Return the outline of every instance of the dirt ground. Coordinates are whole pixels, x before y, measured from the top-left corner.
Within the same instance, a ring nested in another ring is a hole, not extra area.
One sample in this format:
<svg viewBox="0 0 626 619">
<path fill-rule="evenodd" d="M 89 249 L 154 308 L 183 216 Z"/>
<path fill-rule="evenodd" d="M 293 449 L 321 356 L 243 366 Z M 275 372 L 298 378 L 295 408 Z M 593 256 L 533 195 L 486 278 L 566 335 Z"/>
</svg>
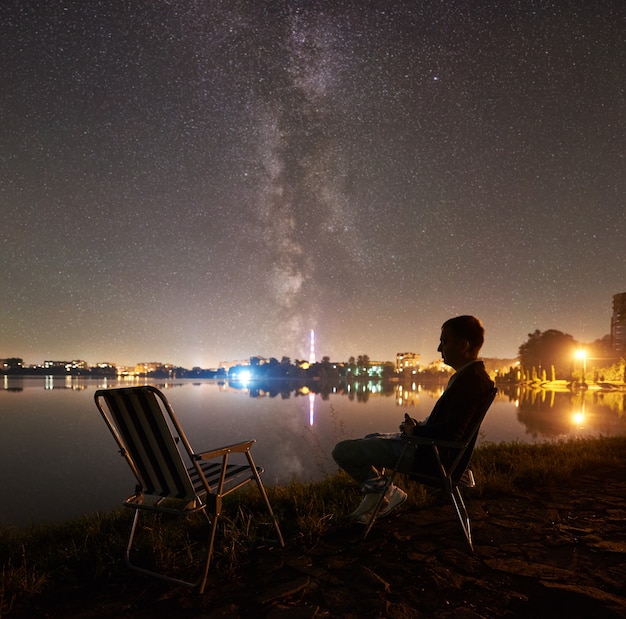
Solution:
<svg viewBox="0 0 626 619">
<path fill-rule="evenodd" d="M 475 553 L 471 553 L 450 505 L 444 504 L 428 509 L 400 508 L 398 515 L 378 523 L 366 541 L 359 541 L 360 526 L 336 526 L 308 551 L 298 551 L 295 544 L 258 553 L 238 578 L 229 581 L 213 574 L 204 596 L 132 574 L 113 590 L 87 591 L 66 589 L 48 597 L 19 617 L 63 617 L 73 619 L 112 617 L 135 619 L 188 618 L 192 619 L 239 618 L 295 619 L 306 618 L 476 618 L 481 617 L 626 618 L 626 464 L 621 470 L 602 470 L 576 478 L 561 487 L 535 487 L 508 497 L 480 500 L 465 492 L 473 522 Z"/>
</svg>

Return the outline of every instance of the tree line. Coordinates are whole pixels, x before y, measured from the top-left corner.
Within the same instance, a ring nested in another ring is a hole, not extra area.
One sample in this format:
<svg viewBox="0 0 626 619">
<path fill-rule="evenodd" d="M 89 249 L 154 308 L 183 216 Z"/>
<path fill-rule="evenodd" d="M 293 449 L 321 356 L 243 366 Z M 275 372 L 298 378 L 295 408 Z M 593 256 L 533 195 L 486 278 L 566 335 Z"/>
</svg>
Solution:
<svg viewBox="0 0 626 619">
<path fill-rule="evenodd" d="M 570 335 L 555 329 L 543 331 L 536 329 L 518 349 L 518 365 L 510 368 L 508 373 L 500 374 L 498 378 L 512 382 L 544 382 L 548 381 L 595 382 L 626 382 L 626 361 L 612 349 L 610 335 L 583 346 Z M 395 365 L 389 361 L 374 365 L 367 354 L 350 357 L 347 362 L 333 363 L 327 355 L 319 362 L 311 364 L 297 358 L 293 363 L 289 357 L 283 356 L 280 360 L 273 358 L 251 357 L 249 364 L 234 366 L 228 369 L 213 370 L 196 367 L 189 369 L 169 365 L 165 365 L 150 372 L 150 376 L 156 378 L 203 378 L 239 380 L 244 376 L 248 379 L 312 379 L 322 381 L 373 379 L 387 380 L 397 376 Z M 73 368 L 67 371 L 64 367 L 42 368 L 26 368 L 20 358 L 4 359 L 0 373 L 12 375 L 37 375 L 114 376 L 118 373 L 116 367 Z M 439 372 L 430 367 L 420 370 L 420 378 L 435 377 Z M 575 354 L 584 349 L 584 359 Z"/>
<path fill-rule="evenodd" d="M 519 368 L 511 368 L 512 379 L 526 381 L 554 381 L 561 380 L 579 382 L 626 382 L 626 362 L 612 349 L 610 336 L 606 336 L 588 345 L 584 345 L 578 342 L 570 335 L 554 329 L 544 331 L 536 330 L 528 335 L 527 341 L 521 344 L 518 351 Z"/>
</svg>

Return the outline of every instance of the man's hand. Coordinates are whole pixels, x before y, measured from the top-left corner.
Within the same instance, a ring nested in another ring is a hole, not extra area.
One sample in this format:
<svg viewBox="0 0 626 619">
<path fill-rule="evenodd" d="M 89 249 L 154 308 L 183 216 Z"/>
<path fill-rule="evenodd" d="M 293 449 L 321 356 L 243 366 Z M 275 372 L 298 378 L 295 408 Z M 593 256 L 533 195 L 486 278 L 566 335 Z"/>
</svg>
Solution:
<svg viewBox="0 0 626 619">
<path fill-rule="evenodd" d="M 420 423 L 413 419 L 409 415 L 405 413 L 403 422 L 399 426 L 401 432 L 409 436 L 412 436 L 414 427 Z"/>
</svg>

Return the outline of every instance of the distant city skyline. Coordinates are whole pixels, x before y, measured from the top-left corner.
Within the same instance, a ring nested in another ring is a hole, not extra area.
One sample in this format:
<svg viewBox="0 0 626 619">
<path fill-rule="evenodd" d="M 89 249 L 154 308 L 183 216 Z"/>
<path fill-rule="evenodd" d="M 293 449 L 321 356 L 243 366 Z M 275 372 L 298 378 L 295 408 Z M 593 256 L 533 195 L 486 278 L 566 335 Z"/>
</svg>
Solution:
<svg viewBox="0 0 626 619">
<path fill-rule="evenodd" d="M 164 360 L 182 367 L 217 367 L 220 361 L 257 355 L 309 359 L 311 329 L 317 358 L 345 359 L 362 354 L 385 360 L 406 349 L 436 360 L 440 326 L 449 316 L 475 314 L 486 326 L 485 357 L 511 358 L 532 331 L 558 329 L 585 343 L 609 334 L 612 295 L 626 290 L 626 173 L 624 0 L 549 2 L 399 0 L 393 3 L 350 0 L 271 2 L 260 0 L 113 3 L 107 0 L 73 3 L 37 0 L 0 3 L 2 46 L 0 105 L 0 245 L 4 258 L 0 276 L 0 357 L 20 356 L 29 364 L 73 357 L 131 365 L 141 360 Z"/>
<path fill-rule="evenodd" d="M 271 355 L 255 354 L 245 355 L 239 358 L 223 359 L 214 366 L 202 366 L 198 365 L 190 366 L 169 361 L 163 354 L 160 358 L 133 360 L 129 363 L 119 363 L 111 359 L 103 359 L 92 360 L 79 356 L 72 356 L 71 358 L 51 357 L 38 361 L 30 362 L 19 355 L 3 355 L 0 360 L 17 358 L 22 359 L 25 367 L 46 367 L 46 363 L 59 363 L 68 364 L 80 362 L 86 363 L 88 367 L 95 367 L 101 364 L 109 364 L 119 368 L 136 368 L 137 366 L 159 364 L 165 367 L 178 367 L 189 369 L 196 367 L 214 370 L 239 364 L 245 364 L 256 358 L 265 360 L 289 358 L 292 363 L 300 362 L 312 364 L 321 362 L 327 356 L 332 363 L 347 363 L 350 358 L 356 358 L 363 354 L 373 361 L 385 363 L 390 362 L 395 364 L 398 356 L 409 352 L 398 350 L 390 358 L 371 355 L 366 351 L 356 352 L 343 359 L 333 358 L 324 354 L 316 355 L 311 344 L 312 331 L 308 332 L 309 356 Z M 423 367 L 437 362 L 441 360 L 440 352 L 435 351 L 431 359 L 418 350 L 411 350 L 410 353 L 418 356 Z M 523 342 L 522 340 L 515 349 L 515 354 L 508 356 L 501 356 L 485 355 L 482 349 L 480 357 L 483 358 L 509 360 L 518 358 L 518 348 Z M 587 346 L 602 338 L 598 338 L 589 342 L 577 341 L 583 346 Z M 601 337 L 607 337 L 608 333 Z M 539 329 L 543 331 L 548 329 Z"/>
<path fill-rule="evenodd" d="M 40 367 L 49 362 L 58 362 L 69 363 L 79 361 L 86 362 L 91 367 L 101 364 L 109 363 L 118 367 L 132 367 L 147 363 L 159 363 L 186 368 L 201 367 L 207 369 L 217 369 L 225 365 L 242 362 L 256 357 L 266 359 L 275 358 L 279 360 L 287 356 L 293 363 L 296 359 L 313 363 L 329 356 L 332 362 L 346 362 L 351 357 L 366 355 L 373 359 L 384 362 L 393 361 L 402 350 L 395 351 L 392 356 L 386 357 L 371 355 L 365 350 L 351 353 L 344 359 L 334 358 L 322 352 L 316 359 L 315 331 L 311 329 L 305 334 L 308 351 L 302 356 L 293 356 L 288 354 L 268 355 L 257 353 L 241 356 L 238 362 L 237 358 L 223 359 L 213 366 L 187 365 L 170 361 L 163 355 L 150 359 L 143 359 L 120 363 L 110 359 L 100 358 L 96 360 L 90 360 L 80 356 L 63 357 L 51 355 L 43 359 L 33 361 L 25 359 L 21 354 L 8 354 L 0 355 L 0 359 L 19 358 L 23 360 L 25 366 Z M 608 317 L 609 328 L 606 333 L 589 341 L 581 341 L 570 333 L 574 339 L 582 345 L 590 345 L 597 341 L 607 337 L 615 336 L 614 330 L 618 332 L 620 341 L 626 340 L 626 292 L 613 294 L 613 314 Z M 519 346 L 524 343 L 531 332 L 528 332 L 524 338 L 516 345 L 514 354 L 502 356 L 484 354 L 485 350 L 489 350 L 488 341 L 481 352 L 481 356 L 496 359 L 517 359 Z M 435 362 L 440 358 L 440 354 L 435 350 L 434 355 L 427 363 Z M 410 350 L 421 356 L 426 356 L 420 350 Z M 549 328 L 568 333 L 562 329 L 555 326 Z M 546 331 L 548 328 L 539 328 L 540 331 Z"/>
<path fill-rule="evenodd" d="M 205 369 L 217 369 L 223 366 L 242 362 L 256 357 L 265 359 L 289 357 L 292 362 L 296 360 L 306 361 L 308 354 L 308 363 L 314 363 L 328 356 L 334 362 L 346 362 L 349 358 L 364 355 L 382 362 L 393 361 L 401 351 L 397 351 L 390 357 L 384 357 L 370 354 L 364 350 L 350 354 L 344 359 L 333 358 L 323 353 L 316 360 L 315 330 L 311 329 L 307 335 L 308 350 L 304 356 L 292 356 L 288 354 L 264 355 L 259 353 L 244 355 L 239 360 L 235 358 L 223 359 L 213 366 L 205 366 L 197 364 L 187 365 L 170 361 L 161 354 L 159 358 L 135 360 L 130 362 L 119 363 L 110 359 L 89 360 L 84 357 L 76 356 L 65 358 L 58 356 L 49 356 L 41 360 L 29 361 L 19 354 L 4 354 L 0 359 L 18 358 L 23 359 L 24 365 L 30 367 L 41 367 L 50 362 L 70 363 L 79 361 L 87 363 L 91 368 L 99 364 L 111 364 L 117 367 L 133 367 L 147 363 L 157 363 L 190 369 L 194 367 L 201 367 Z M 623 348 L 626 340 L 626 292 L 613 294 L 613 312 L 609 319 L 609 328 L 608 332 L 590 341 L 580 341 L 570 333 L 574 339 L 582 345 L 590 345 L 601 339 L 618 337 Z M 516 345 L 514 354 L 505 356 L 483 354 L 488 348 L 488 343 L 483 347 L 481 357 L 497 359 L 517 359 L 519 347 L 527 338 L 530 332 Z M 440 358 L 440 354 L 435 350 L 434 357 L 426 363 L 436 362 Z M 411 350 L 419 355 L 424 356 L 419 350 Z M 557 330 L 568 333 L 557 327 L 549 327 Z M 549 330 L 539 328 L 540 332 Z"/>
</svg>

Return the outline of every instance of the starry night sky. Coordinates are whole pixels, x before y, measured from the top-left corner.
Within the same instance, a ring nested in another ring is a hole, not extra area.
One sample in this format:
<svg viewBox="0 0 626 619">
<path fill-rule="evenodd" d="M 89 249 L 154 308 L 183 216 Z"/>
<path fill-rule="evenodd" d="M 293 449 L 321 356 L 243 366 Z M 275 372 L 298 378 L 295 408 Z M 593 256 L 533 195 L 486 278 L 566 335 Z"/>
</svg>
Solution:
<svg viewBox="0 0 626 619">
<path fill-rule="evenodd" d="M 436 359 L 440 325 L 449 316 L 470 312 L 482 318 L 487 332 L 484 356 L 513 358 L 531 331 L 557 328 L 586 343 L 609 333 L 613 294 L 626 291 L 625 145 L 626 7 L 623 1 L 397 0 L 276 1 L 246 0 L 4 0 L 0 6 L 0 252 L 0 357 L 17 356 L 32 364 L 48 359 L 80 359 L 128 364 L 150 360 L 205 367 L 254 355 L 308 359 L 308 331 L 315 329 L 317 355 L 341 361 L 364 353 L 377 360 L 394 360 L 397 352 L 420 352 L 424 363 Z"/>
</svg>

